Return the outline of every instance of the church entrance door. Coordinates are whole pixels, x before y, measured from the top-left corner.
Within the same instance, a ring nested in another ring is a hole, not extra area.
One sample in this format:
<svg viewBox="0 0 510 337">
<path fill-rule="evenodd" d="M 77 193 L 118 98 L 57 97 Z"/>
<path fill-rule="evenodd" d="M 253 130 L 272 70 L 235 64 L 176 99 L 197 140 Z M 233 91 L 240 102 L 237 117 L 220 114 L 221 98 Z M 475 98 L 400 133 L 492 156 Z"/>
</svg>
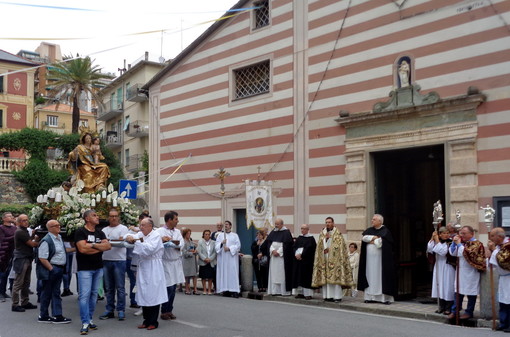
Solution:
<svg viewBox="0 0 510 337">
<path fill-rule="evenodd" d="M 398 299 L 421 298 L 430 296 L 432 268 L 427 259 L 426 246 L 433 232 L 432 217 L 433 203 L 439 199 L 442 203 L 444 215 L 449 213 L 445 209 L 445 172 L 444 145 L 437 145 L 376 152 L 371 153 L 374 166 L 374 204 L 375 212 L 384 215 L 384 223 L 391 231 L 395 241 L 395 250 L 398 278 Z"/>
</svg>

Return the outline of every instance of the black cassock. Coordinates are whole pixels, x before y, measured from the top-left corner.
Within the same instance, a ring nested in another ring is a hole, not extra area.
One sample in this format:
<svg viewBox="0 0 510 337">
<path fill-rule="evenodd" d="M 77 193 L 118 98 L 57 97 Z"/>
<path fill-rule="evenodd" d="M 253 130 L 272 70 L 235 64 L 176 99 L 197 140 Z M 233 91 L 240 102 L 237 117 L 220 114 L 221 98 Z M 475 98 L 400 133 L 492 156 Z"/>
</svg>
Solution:
<svg viewBox="0 0 510 337">
<path fill-rule="evenodd" d="M 362 234 L 363 236 L 368 235 L 374 235 L 382 238 L 382 262 L 382 293 L 386 295 L 396 296 L 395 265 L 393 253 L 393 248 L 394 242 L 391 233 L 386 226 L 382 226 L 378 229 L 371 227 L 365 230 Z M 362 241 L 358 277 L 357 289 L 363 291 L 369 286 L 366 276 L 367 243 Z"/>
<path fill-rule="evenodd" d="M 282 242 L 283 244 L 285 281 L 285 286 L 287 291 L 291 291 L 292 287 L 292 267 L 294 258 L 293 251 L 293 238 L 289 230 L 275 230 L 271 231 L 264 243 L 266 251 L 265 255 L 269 256 L 269 264 L 270 260 L 271 254 L 269 250 L 271 246 L 272 242 Z"/>
<path fill-rule="evenodd" d="M 314 237 L 312 236 L 307 237 L 303 236 L 299 236 L 296 240 L 293 247 L 294 256 L 293 275 L 293 282 L 292 287 L 295 288 L 301 287 L 306 288 L 311 288 L 315 252 L 316 248 L 316 242 Z M 295 259 L 295 253 L 298 248 L 303 248 L 301 256 L 302 259 L 300 260 Z"/>
</svg>

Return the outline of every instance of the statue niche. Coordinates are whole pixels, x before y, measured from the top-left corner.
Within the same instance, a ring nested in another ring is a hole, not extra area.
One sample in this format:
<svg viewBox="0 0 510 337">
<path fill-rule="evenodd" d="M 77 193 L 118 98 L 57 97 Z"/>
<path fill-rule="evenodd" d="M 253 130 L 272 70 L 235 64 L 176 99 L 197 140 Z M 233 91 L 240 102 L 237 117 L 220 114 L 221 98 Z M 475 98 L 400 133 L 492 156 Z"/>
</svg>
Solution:
<svg viewBox="0 0 510 337">
<path fill-rule="evenodd" d="M 386 102 L 379 102 L 373 105 L 373 112 L 382 112 L 419 105 L 435 103 L 439 101 L 439 95 L 434 92 L 429 93 L 425 95 L 421 95 L 419 92 L 421 88 L 420 86 L 412 81 L 412 66 L 413 62 L 409 56 L 402 56 L 396 63 L 394 72 L 395 83 L 397 88 L 389 92 L 390 100 Z"/>
</svg>

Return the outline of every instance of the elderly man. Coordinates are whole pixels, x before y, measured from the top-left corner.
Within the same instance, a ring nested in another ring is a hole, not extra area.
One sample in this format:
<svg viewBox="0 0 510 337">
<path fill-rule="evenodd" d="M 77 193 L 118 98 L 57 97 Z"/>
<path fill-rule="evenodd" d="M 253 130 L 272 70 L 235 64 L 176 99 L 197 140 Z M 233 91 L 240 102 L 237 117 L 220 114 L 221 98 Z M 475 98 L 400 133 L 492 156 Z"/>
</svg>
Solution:
<svg viewBox="0 0 510 337">
<path fill-rule="evenodd" d="M 394 302 L 394 296 L 396 292 L 395 274 L 393 252 L 393 239 L 390 231 L 383 225 L 384 219 L 381 214 L 375 214 L 371 219 L 372 226 L 362 233 L 362 241 L 359 270 L 358 275 L 358 290 L 364 291 L 364 295 L 365 303 L 376 302 L 387 304 Z"/>
<path fill-rule="evenodd" d="M 306 224 L 301 224 L 301 235 L 296 240 L 293 246 L 294 257 L 293 272 L 293 292 L 296 298 L 304 298 L 308 300 L 312 299 L 313 293 L 311 286 L 314 262 L 314 258 L 316 249 L 316 242 L 314 237 L 309 234 L 309 226 Z"/>
<path fill-rule="evenodd" d="M 60 288 L 62 281 L 63 274 L 65 270 L 66 258 L 66 251 L 63 240 L 59 233 L 60 231 L 60 225 L 58 221 L 54 220 L 49 220 L 46 225 L 48 233 L 41 241 L 38 251 L 38 262 L 36 268 L 37 278 L 42 282 L 42 286 L 40 300 L 40 313 L 38 318 L 38 322 L 43 323 L 65 324 L 71 322 L 71 319 L 67 318 L 62 315 L 62 300 L 60 294 Z M 49 314 L 49 306 L 51 302 L 53 318 Z"/>
<path fill-rule="evenodd" d="M 92 319 L 97 300 L 98 290 L 101 279 L 103 275 L 103 267 L 102 256 L 103 252 L 111 249 L 111 245 L 102 231 L 96 228 L 99 223 L 99 218 L 97 214 L 94 210 L 86 210 L 83 215 L 85 222 L 84 226 L 76 230 L 75 235 L 75 242 L 77 249 L 76 255 L 78 276 L 79 298 L 80 317 L 82 324 L 80 335 L 87 335 L 89 330 L 93 330 L 97 329 L 97 325 L 93 323 Z"/>
<path fill-rule="evenodd" d="M 507 265 L 501 266 L 497 258 L 502 246 L 510 242 L 509 238 L 506 237 L 504 228 L 498 227 L 493 229 L 492 229 L 489 235 L 488 249 L 491 253 L 489 260 L 489 262 L 497 271 L 499 275 L 499 282 L 497 294 L 498 294 L 499 310 L 499 325 L 496 330 L 507 332 L 510 332 L 510 271 Z M 509 252 L 508 245 L 504 248 L 506 255 Z"/>
<path fill-rule="evenodd" d="M 270 257 L 269 264 L 268 287 L 267 293 L 275 296 L 280 295 L 289 296 L 292 289 L 292 269 L 294 257 L 292 248 L 293 244 L 293 238 L 291 233 L 284 225 L 283 219 L 275 219 L 275 228 L 271 231 L 266 240 L 266 243 L 268 250 L 266 255 Z"/>
<path fill-rule="evenodd" d="M 139 256 L 137 276 L 137 285 L 136 300 L 138 304 L 142 306 L 144 322 L 137 327 L 140 329 L 155 330 L 158 326 L 158 317 L 160 304 L 168 300 L 166 288 L 161 286 L 166 283 L 163 265 L 164 246 L 160 234 L 154 230 L 154 221 L 150 218 L 144 218 L 140 224 L 140 232 L 135 236 L 128 235 L 126 240 L 130 243 L 134 243 L 134 248 L 133 253 Z"/>
<path fill-rule="evenodd" d="M 29 224 L 27 214 L 20 214 L 17 219 L 17 224 L 18 228 L 15 233 L 14 237 L 15 247 L 12 266 L 16 276 L 13 286 L 12 299 L 12 311 L 17 312 L 23 312 L 27 309 L 35 309 L 38 307 L 29 302 L 29 291 L 32 267 L 32 261 L 34 257 L 34 247 L 38 247 L 38 242 L 33 240 L 34 237 L 30 235 L 27 228 Z"/>
<path fill-rule="evenodd" d="M 216 293 L 222 293 L 226 297 L 230 297 L 239 298 L 239 259 L 238 255 L 241 248 L 241 244 L 237 234 L 232 232 L 232 223 L 228 219 L 225 223 L 225 232 L 219 233 L 217 237 L 215 246 L 217 254 L 217 284 Z"/>
<path fill-rule="evenodd" d="M 12 262 L 12 258 L 14 250 L 14 236 L 17 229 L 14 223 L 14 218 L 11 212 L 5 212 L 2 217 L 2 223 L 0 226 L 0 302 L 5 302 L 6 298 L 10 298 L 10 296 L 6 294 L 8 278 L 9 274 L 11 270 Z"/>
<path fill-rule="evenodd" d="M 347 248 L 343 236 L 335 226 L 333 217 L 327 217 L 325 221 L 326 227 L 320 233 L 314 260 L 314 266 L 312 278 L 312 287 L 322 287 L 322 293 L 324 301 L 331 302 L 340 302 L 343 297 L 342 287 L 351 287 L 353 283 L 352 271 L 350 266 Z"/>
<path fill-rule="evenodd" d="M 117 295 L 117 304 L 118 320 L 121 321 L 125 320 L 125 314 L 126 294 L 125 289 L 126 267 L 126 248 L 123 242 L 128 232 L 128 228 L 120 223 L 120 219 L 119 212 L 115 209 L 109 210 L 109 226 L 102 229 L 106 237 L 112 245 L 112 249 L 103 253 L 103 278 L 105 287 L 106 301 L 106 310 L 99 318 L 102 320 L 114 318 L 115 300 L 115 295 Z"/>
<path fill-rule="evenodd" d="M 162 239 L 165 248 L 163 258 L 163 262 L 165 277 L 165 282 L 167 294 L 167 301 L 162 305 L 161 312 L 161 319 L 166 320 L 172 320 L 177 318 L 173 313 L 173 306 L 177 284 L 185 282 L 182 263 L 181 251 L 184 241 L 180 231 L 176 227 L 179 222 L 178 213 L 174 211 L 169 211 L 164 215 L 165 224 L 157 230 Z"/>
<path fill-rule="evenodd" d="M 454 303 L 451 310 L 452 312 L 448 317 L 451 319 L 455 318 L 456 314 L 462 310 L 462 304 L 465 294 L 468 298 L 468 303 L 464 313 L 458 317 L 461 319 L 467 319 L 472 318 L 477 297 L 480 285 L 480 275 L 479 271 L 484 271 L 486 266 L 483 251 L 483 244 L 474 238 L 474 229 L 470 226 L 463 226 L 460 230 L 458 235 L 454 237 L 449 249 L 452 256 L 458 257 L 458 262 L 457 264 L 459 279 L 457 279 L 457 272 L 455 279 L 455 290 L 456 294 L 454 299 Z"/>
<path fill-rule="evenodd" d="M 223 223 L 220 221 L 219 220 L 216 224 L 216 231 L 211 234 L 211 239 L 215 241 L 218 234 L 223 232 Z"/>
</svg>

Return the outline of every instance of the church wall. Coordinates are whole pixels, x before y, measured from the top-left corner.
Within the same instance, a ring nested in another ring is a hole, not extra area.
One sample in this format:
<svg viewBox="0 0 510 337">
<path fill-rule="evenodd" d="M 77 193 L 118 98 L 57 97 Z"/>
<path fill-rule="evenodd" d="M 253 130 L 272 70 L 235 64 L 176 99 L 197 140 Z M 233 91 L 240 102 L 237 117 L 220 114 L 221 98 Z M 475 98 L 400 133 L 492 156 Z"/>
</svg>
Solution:
<svg viewBox="0 0 510 337">
<path fill-rule="evenodd" d="M 372 203 L 366 153 L 345 155 L 346 131 L 335 120 L 342 109 L 352 114 L 371 111 L 374 104 L 388 99 L 388 93 L 395 88 L 395 61 L 404 54 L 412 59 L 411 81 L 421 86 L 421 93 L 437 92 L 442 99 L 465 95 L 470 86 L 476 86 L 487 98 L 476 110 L 478 133 L 468 157 L 451 158 L 457 165 L 446 183 L 457 188 L 447 197 L 464 203 L 467 220 L 477 222 L 476 203 L 483 204 L 492 201 L 492 196 L 507 195 L 510 188 L 510 116 L 509 112 L 510 66 L 510 2 L 500 0 L 489 2 L 427 1 L 386 2 L 353 0 L 348 8 L 349 1 L 308 0 L 304 15 L 307 19 L 307 30 L 302 34 L 293 34 L 302 23 L 294 22 L 293 11 L 301 0 L 272 1 L 272 25 L 258 32 L 249 31 L 250 14 L 245 13 L 235 17 L 216 31 L 160 82 L 160 168 L 192 154 L 181 171 L 166 181 L 173 168 L 163 170 L 157 185 L 160 215 L 171 208 L 180 211 L 182 221 L 191 226 L 211 226 L 220 218 L 219 181 L 212 175 L 222 166 L 231 174 L 225 181 L 225 190 L 235 194 L 243 193 L 244 179 L 256 179 L 258 165 L 263 179 L 276 181 L 275 185 L 279 190 L 276 203 L 277 215 L 293 228 L 298 228 L 295 219 L 305 218 L 315 234 L 324 226 L 324 218 L 330 215 L 345 233 L 350 228 L 360 231 L 368 226 Z M 272 65 L 272 93 L 234 102 L 230 96 L 231 69 L 269 57 Z M 303 200 L 304 209 L 296 208 L 296 165 L 307 165 L 305 174 L 299 176 L 307 194 Z M 406 144 L 387 145 L 386 149 L 402 146 L 420 146 L 448 142 L 443 140 L 416 137 Z M 288 147 L 301 122 L 301 116 L 306 116 L 304 145 Z M 305 66 L 297 67 L 294 54 L 305 55 Z M 297 84 L 303 76 L 305 83 L 303 91 Z M 304 108 L 298 106 L 295 94 L 304 95 L 299 97 Z M 307 46 L 301 51 L 297 46 Z"/>
</svg>

